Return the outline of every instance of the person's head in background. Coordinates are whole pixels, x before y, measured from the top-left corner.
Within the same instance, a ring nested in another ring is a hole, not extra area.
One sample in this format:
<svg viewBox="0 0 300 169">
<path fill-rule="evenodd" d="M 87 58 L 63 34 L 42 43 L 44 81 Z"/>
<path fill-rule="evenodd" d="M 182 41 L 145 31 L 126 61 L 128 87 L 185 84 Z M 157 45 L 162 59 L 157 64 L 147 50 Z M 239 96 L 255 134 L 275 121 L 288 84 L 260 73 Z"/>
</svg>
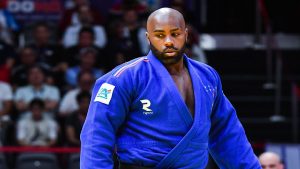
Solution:
<svg viewBox="0 0 300 169">
<path fill-rule="evenodd" d="M 50 40 L 50 35 L 51 37 L 49 26 L 44 22 L 40 22 L 39 24 L 38 22 L 34 28 L 33 37 L 34 35 L 34 41 L 36 45 L 41 46 L 48 44 Z"/>
<path fill-rule="evenodd" d="M 34 121 L 38 121 L 42 120 L 44 109 L 45 111 L 45 104 L 43 100 L 36 98 L 32 100 L 29 105 L 29 109 L 32 114 L 32 118 Z"/>
<path fill-rule="evenodd" d="M 89 0 L 73 0 L 73 4 L 74 2 L 75 7 L 79 7 L 85 5 L 89 5 Z"/>
<path fill-rule="evenodd" d="M 78 113 L 79 111 L 79 114 L 85 117 L 87 113 L 91 97 L 91 96 L 90 92 L 86 91 L 82 91 L 76 96 L 76 100 L 79 106 Z"/>
<path fill-rule="evenodd" d="M 77 79 L 79 87 L 81 91 L 86 91 L 90 92 L 92 88 L 95 81 L 95 79 L 93 75 L 90 71 L 80 71 L 82 72 L 78 73 Z"/>
<path fill-rule="evenodd" d="M 28 83 L 36 88 L 41 88 L 45 81 L 45 72 L 40 66 L 36 65 L 35 65 L 29 68 L 27 73 L 28 79 Z"/>
<path fill-rule="evenodd" d="M 78 37 L 79 39 L 78 38 L 79 46 L 82 47 L 88 47 L 93 46 L 95 39 L 95 35 L 94 30 L 90 27 L 82 27 L 79 33 Z"/>
<path fill-rule="evenodd" d="M 133 9 L 127 9 L 123 11 L 123 20 L 127 27 L 128 26 L 137 26 L 138 24 L 138 16 L 137 12 Z"/>
<path fill-rule="evenodd" d="M 284 166 L 278 154 L 277 154 L 273 152 L 266 152 L 262 153 L 259 157 L 259 161 L 263 169 L 284 169 Z"/>
<path fill-rule="evenodd" d="M 30 66 L 35 64 L 37 60 L 37 53 L 30 47 L 25 47 L 21 49 L 20 48 L 19 55 L 19 61 L 21 65 Z"/>
<path fill-rule="evenodd" d="M 83 6 L 79 6 L 78 11 L 79 18 L 80 22 L 83 26 L 92 26 L 92 25 L 94 21 L 93 14 L 92 16 L 91 10 L 89 6 L 90 5 L 81 5 Z"/>
<path fill-rule="evenodd" d="M 87 48 L 85 48 L 81 49 L 79 54 L 80 56 L 80 64 L 81 70 L 92 71 L 96 64 L 97 56 L 98 53 L 97 50 L 91 47 Z"/>
<path fill-rule="evenodd" d="M 119 20 L 116 20 L 114 21 L 110 23 L 109 22 L 108 31 L 108 36 L 111 38 L 115 39 L 119 39 L 121 40 L 124 36 L 124 26 L 125 26 L 123 21 Z"/>
</svg>

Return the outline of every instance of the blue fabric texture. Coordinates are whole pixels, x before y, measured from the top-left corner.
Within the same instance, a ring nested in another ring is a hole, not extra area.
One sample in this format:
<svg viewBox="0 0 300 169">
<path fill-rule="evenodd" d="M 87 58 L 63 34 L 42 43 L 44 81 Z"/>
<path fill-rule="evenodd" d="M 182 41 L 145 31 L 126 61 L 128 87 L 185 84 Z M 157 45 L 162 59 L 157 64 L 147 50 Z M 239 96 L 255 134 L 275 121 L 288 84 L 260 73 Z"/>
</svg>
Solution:
<svg viewBox="0 0 300 169">
<path fill-rule="evenodd" d="M 81 135 L 81 159 L 80 163 L 81 169 L 92 169 L 113 168 L 113 154 L 115 150 L 120 162 L 156 168 L 171 168 L 202 169 L 206 167 L 208 159 L 208 153 L 210 153 L 221 169 L 257 169 L 261 168 L 257 159 L 247 139 L 243 128 L 236 115 L 235 110 L 222 91 L 221 81 L 215 70 L 209 66 L 190 59 L 184 55 L 184 60 L 190 74 L 194 90 L 195 104 L 195 116 L 192 117 L 173 80 L 164 66 L 150 51 L 147 56 L 138 58 L 117 67 L 110 72 L 98 79 L 94 87 L 88 114 Z"/>
</svg>

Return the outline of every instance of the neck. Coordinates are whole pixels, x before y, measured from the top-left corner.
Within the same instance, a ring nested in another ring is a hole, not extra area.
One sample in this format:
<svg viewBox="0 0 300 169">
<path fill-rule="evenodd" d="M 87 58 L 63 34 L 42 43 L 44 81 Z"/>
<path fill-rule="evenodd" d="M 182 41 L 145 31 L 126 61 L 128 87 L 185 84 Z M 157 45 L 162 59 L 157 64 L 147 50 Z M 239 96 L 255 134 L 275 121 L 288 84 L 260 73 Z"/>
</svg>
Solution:
<svg viewBox="0 0 300 169">
<path fill-rule="evenodd" d="M 170 65 L 164 65 L 170 74 L 171 75 L 180 75 L 186 70 L 183 60 L 183 58 L 181 58 L 178 62 Z"/>
<path fill-rule="evenodd" d="M 47 45 L 47 41 L 40 41 L 37 43 L 35 44 L 39 47 L 42 47 Z"/>
<path fill-rule="evenodd" d="M 41 89 L 43 85 L 41 84 L 34 84 L 36 85 L 32 85 L 35 90 L 40 90 Z"/>
<path fill-rule="evenodd" d="M 82 64 L 80 67 L 82 72 L 83 70 L 86 71 L 92 71 L 93 70 L 93 66 L 87 65 Z"/>
</svg>

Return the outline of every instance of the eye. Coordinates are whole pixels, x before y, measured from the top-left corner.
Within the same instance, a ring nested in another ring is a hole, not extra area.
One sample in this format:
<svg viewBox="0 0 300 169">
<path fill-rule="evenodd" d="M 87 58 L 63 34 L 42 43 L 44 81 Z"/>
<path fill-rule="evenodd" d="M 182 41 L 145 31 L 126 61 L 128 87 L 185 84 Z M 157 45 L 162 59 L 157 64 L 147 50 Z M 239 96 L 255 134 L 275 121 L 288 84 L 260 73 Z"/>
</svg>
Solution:
<svg viewBox="0 0 300 169">
<path fill-rule="evenodd" d="M 165 36 L 162 34 L 156 34 L 155 36 L 159 38 L 163 38 Z"/>
<path fill-rule="evenodd" d="M 181 34 L 177 33 L 172 33 L 172 36 L 175 37 L 179 36 Z"/>
</svg>

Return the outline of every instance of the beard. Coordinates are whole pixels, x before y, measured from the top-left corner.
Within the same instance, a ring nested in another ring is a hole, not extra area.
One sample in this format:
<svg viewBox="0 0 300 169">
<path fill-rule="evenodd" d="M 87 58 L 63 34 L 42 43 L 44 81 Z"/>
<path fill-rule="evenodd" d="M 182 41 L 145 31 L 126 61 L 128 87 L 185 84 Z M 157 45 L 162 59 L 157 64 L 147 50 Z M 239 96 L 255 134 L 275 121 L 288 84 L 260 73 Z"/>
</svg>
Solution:
<svg viewBox="0 0 300 169">
<path fill-rule="evenodd" d="M 151 44 L 153 43 L 150 43 L 150 48 L 154 55 L 165 65 L 171 65 L 177 63 L 182 59 L 185 49 L 185 45 L 180 49 L 173 47 L 166 47 L 162 52 L 160 51 Z M 166 55 L 165 52 L 166 50 L 170 50 L 171 49 L 176 51 L 176 54 L 175 55 L 171 57 Z"/>
</svg>

